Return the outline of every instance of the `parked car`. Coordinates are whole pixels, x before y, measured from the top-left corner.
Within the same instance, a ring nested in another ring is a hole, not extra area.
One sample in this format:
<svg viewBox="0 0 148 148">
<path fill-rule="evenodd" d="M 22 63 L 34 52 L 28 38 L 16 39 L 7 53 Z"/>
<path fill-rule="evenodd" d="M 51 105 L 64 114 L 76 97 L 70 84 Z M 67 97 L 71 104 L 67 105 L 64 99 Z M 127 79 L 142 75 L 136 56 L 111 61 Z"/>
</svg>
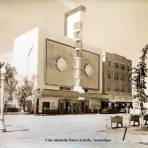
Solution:
<svg viewBox="0 0 148 148">
<path fill-rule="evenodd" d="M 118 109 L 116 108 L 109 108 L 109 112 L 110 114 L 114 114 L 118 113 Z"/>
<path fill-rule="evenodd" d="M 16 107 L 5 107 L 4 110 L 4 112 L 20 112 L 20 108 Z"/>
<path fill-rule="evenodd" d="M 99 112 L 99 113 L 106 114 L 113 114 L 118 113 L 118 112 L 117 108 L 102 108 L 104 109 L 100 109 Z"/>
<path fill-rule="evenodd" d="M 119 113 L 126 113 L 126 108 L 120 108 L 119 111 Z"/>
<path fill-rule="evenodd" d="M 100 109 L 99 112 L 99 113 L 104 114 L 108 114 L 109 112 L 110 111 L 106 108 L 102 108 L 104 109 Z"/>
</svg>

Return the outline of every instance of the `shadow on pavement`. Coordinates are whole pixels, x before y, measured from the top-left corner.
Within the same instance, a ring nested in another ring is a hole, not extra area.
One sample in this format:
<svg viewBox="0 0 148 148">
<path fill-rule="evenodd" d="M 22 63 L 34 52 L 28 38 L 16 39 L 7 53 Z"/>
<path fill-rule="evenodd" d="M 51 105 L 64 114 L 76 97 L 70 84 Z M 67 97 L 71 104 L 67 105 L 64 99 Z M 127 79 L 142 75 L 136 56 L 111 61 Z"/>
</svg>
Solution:
<svg viewBox="0 0 148 148">
<path fill-rule="evenodd" d="M 30 130 L 28 129 L 22 129 L 18 130 L 8 130 L 5 132 L 15 132 L 22 131 L 26 132 Z"/>
</svg>

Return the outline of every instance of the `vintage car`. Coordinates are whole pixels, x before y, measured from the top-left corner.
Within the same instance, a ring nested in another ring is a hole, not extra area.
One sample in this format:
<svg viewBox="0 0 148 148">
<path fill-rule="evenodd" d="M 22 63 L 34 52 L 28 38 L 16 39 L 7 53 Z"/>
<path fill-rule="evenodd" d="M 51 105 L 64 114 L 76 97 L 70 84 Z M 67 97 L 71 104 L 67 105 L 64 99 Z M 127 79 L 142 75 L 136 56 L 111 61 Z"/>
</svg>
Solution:
<svg viewBox="0 0 148 148">
<path fill-rule="evenodd" d="M 118 113 L 118 110 L 115 108 L 102 108 L 104 109 L 100 109 L 99 112 L 99 113 L 104 114 L 113 114 Z"/>
</svg>

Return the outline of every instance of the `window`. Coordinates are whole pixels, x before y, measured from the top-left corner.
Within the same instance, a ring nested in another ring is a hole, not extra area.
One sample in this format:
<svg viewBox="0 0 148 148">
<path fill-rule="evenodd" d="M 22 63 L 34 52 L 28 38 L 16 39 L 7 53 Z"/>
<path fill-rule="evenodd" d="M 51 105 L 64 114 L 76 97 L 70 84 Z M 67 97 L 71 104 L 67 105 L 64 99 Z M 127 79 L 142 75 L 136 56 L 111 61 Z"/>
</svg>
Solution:
<svg viewBox="0 0 148 148">
<path fill-rule="evenodd" d="M 131 66 L 129 65 L 128 64 L 127 69 L 130 73 L 131 69 Z"/>
<path fill-rule="evenodd" d="M 73 39 L 74 37 L 74 24 L 78 22 L 81 22 L 82 20 L 82 12 L 83 12 L 87 9 L 83 6 L 80 6 L 70 11 L 65 14 L 65 36 L 66 36 Z"/>
<path fill-rule="evenodd" d="M 123 70 L 125 70 L 125 65 L 123 65 Z"/>
<path fill-rule="evenodd" d="M 117 73 L 116 80 L 119 80 L 119 75 Z"/>
<path fill-rule="evenodd" d="M 111 67 L 111 61 L 108 61 L 108 66 Z"/>
<path fill-rule="evenodd" d="M 121 80 L 124 81 L 125 81 L 125 75 L 123 73 L 121 76 Z"/>
<path fill-rule="evenodd" d="M 116 62 L 114 62 L 114 68 L 116 68 Z"/>
<path fill-rule="evenodd" d="M 119 63 L 116 63 L 116 68 L 119 68 Z"/>
<path fill-rule="evenodd" d="M 110 79 L 111 77 L 111 73 L 107 73 L 107 78 Z"/>
<path fill-rule="evenodd" d="M 114 74 L 114 80 L 116 80 L 116 74 Z"/>
<path fill-rule="evenodd" d="M 116 73 L 114 75 L 114 80 L 119 80 L 119 75 L 120 74 Z"/>
<path fill-rule="evenodd" d="M 114 63 L 114 67 L 118 69 L 119 67 L 119 63 L 115 62 Z"/>
<path fill-rule="evenodd" d="M 119 90 L 118 86 L 116 85 L 114 89 L 114 91 L 118 92 Z"/>
<path fill-rule="evenodd" d="M 111 91 L 112 89 L 112 85 L 111 81 L 108 81 L 107 84 L 107 91 Z"/>
<path fill-rule="evenodd" d="M 111 91 L 110 86 L 109 88 L 108 86 L 107 91 Z"/>
<path fill-rule="evenodd" d="M 122 84 L 121 91 L 121 92 L 125 92 L 126 90 L 124 89 L 126 89 L 124 84 L 123 86 Z"/>
<path fill-rule="evenodd" d="M 42 102 L 42 108 L 50 108 L 50 102 Z"/>
<path fill-rule="evenodd" d="M 121 64 L 121 69 L 124 70 L 125 70 L 125 65 L 123 64 Z"/>
</svg>

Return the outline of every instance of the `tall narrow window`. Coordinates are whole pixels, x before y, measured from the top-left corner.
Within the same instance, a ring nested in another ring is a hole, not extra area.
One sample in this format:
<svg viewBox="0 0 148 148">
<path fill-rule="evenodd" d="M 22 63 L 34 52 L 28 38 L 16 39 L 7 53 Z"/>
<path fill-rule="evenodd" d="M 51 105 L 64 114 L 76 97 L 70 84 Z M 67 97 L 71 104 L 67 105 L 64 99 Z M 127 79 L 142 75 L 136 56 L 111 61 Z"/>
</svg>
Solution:
<svg viewBox="0 0 148 148">
<path fill-rule="evenodd" d="M 82 12 L 85 11 L 86 8 L 84 6 L 80 6 L 70 11 L 65 14 L 65 35 L 68 37 L 73 39 L 74 37 L 74 24 L 78 22 L 82 21 Z"/>
</svg>

